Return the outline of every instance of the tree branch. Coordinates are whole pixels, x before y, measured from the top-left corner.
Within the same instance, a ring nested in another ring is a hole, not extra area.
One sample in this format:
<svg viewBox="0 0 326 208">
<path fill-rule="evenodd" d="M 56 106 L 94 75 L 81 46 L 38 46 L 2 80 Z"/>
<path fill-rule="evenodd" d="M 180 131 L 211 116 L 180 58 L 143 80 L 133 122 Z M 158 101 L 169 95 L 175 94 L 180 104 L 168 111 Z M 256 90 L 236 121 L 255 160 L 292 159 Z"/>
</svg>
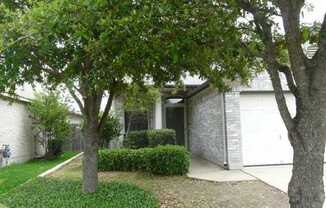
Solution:
<svg viewBox="0 0 326 208">
<path fill-rule="evenodd" d="M 291 66 L 293 73 L 294 78 L 298 84 L 298 87 L 304 90 L 308 90 L 308 77 L 306 73 L 306 68 L 307 70 L 306 63 L 307 59 L 301 46 L 302 40 L 300 28 L 300 16 L 301 10 L 304 5 L 304 0 L 278 0 L 278 5 L 281 11 L 286 38 L 286 42 L 289 53 L 290 60 Z"/>
<path fill-rule="evenodd" d="M 277 63 L 276 63 L 278 66 L 278 71 L 282 72 L 285 76 L 287 81 L 288 86 L 290 90 L 294 95 L 294 96 L 298 97 L 298 92 L 297 87 L 294 80 L 293 75 L 289 67 L 288 66 Z"/>
<path fill-rule="evenodd" d="M 284 94 L 282 87 L 280 78 L 277 69 L 273 68 L 270 68 L 267 70 L 270 76 L 275 93 L 275 96 L 279 110 L 280 113 L 283 120 L 288 131 L 291 131 L 294 125 L 294 122 L 292 117 L 289 111 Z"/>
<path fill-rule="evenodd" d="M 112 90 L 109 95 L 109 97 L 105 107 L 105 109 L 99 123 L 98 130 L 99 128 L 100 134 L 101 134 L 104 127 L 104 124 L 107 118 L 107 116 L 108 116 L 113 102 L 114 94 L 113 90 Z"/>
<path fill-rule="evenodd" d="M 266 14 L 261 12 L 260 8 L 257 7 L 251 3 L 247 0 L 237 0 L 238 4 L 246 11 L 253 15 L 257 33 L 260 37 L 265 46 L 264 53 L 264 60 L 268 66 L 267 70 L 270 76 L 274 90 L 277 103 L 281 116 L 284 122 L 287 129 L 290 130 L 293 128 L 294 124 L 293 118 L 292 118 L 288 108 L 282 87 L 281 82 L 279 75 L 279 71 L 282 71 L 285 75 L 291 92 L 297 96 L 298 92 L 297 86 L 295 84 L 295 79 L 291 72 L 289 67 L 286 66 L 279 63 L 277 59 L 277 49 L 274 40 L 273 41 L 272 25 Z M 305 78 L 305 76 L 301 77 L 301 73 L 299 77 L 298 75 L 298 80 Z M 287 47 L 294 47 L 291 42 Z M 298 70 L 302 70 L 299 67 Z"/>
<path fill-rule="evenodd" d="M 83 104 L 80 98 L 78 97 L 73 89 L 67 85 L 66 86 L 70 94 L 74 99 L 78 105 L 80 109 L 83 114 L 85 113 L 85 109 Z"/>
</svg>

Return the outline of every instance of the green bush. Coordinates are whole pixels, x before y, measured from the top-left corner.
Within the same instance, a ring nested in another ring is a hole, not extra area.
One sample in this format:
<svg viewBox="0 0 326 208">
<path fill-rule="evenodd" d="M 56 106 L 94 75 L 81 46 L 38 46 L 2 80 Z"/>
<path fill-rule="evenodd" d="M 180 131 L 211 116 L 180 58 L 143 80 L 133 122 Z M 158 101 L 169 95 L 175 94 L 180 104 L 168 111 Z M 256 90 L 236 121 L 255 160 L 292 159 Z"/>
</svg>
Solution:
<svg viewBox="0 0 326 208">
<path fill-rule="evenodd" d="M 112 114 L 109 114 L 104 125 L 104 126 L 100 139 L 100 146 L 103 147 L 109 143 L 112 140 L 119 137 L 121 133 L 122 127 L 122 126 L 120 123 L 119 119 L 116 115 Z"/>
<path fill-rule="evenodd" d="M 63 152 L 62 148 L 63 146 L 64 140 L 55 139 L 53 140 L 49 140 L 48 143 L 48 151 L 46 157 L 47 158 L 52 158 L 60 156 Z"/>
<path fill-rule="evenodd" d="M 150 168 L 146 171 L 149 171 L 154 174 L 163 175 L 183 175 L 187 173 L 189 168 L 190 162 L 190 155 L 188 151 L 184 148 L 180 146 L 176 146 L 168 145 L 166 146 L 159 146 L 153 149 L 153 151 L 149 151 L 146 157 L 147 161 L 147 163 L 150 165 L 146 168 Z"/>
<path fill-rule="evenodd" d="M 176 134 L 175 130 L 171 129 L 162 129 L 158 130 L 149 130 L 147 131 L 147 135 L 149 147 L 155 147 L 161 145 L 172 145 L 176 144 Z"/>
<path fill-rule="evenodd" d="M 123 142 L 123 146 L 127 148 L 136 149 L 148 147 L 149 144 L 148 143 L 147 131 L 146 130 L 142 130 L 140 131 L 134 131 L 130 132 L 124 140 Z"/>
<path fill-rule="evenodd" d="M 100 171 L 143 171 L 159 175 L 183 175 L 187 173 L 189 169 L 190 161 L 190 154 L 184 147 L 180 146 L 170 145 L 160 146 L 153 148 L 129 149 L 105 150 L 100 150 L 99 152 L 98 167 Z"/>
<path fill-rule="evenodd" d="M 172 145 L 176 144 L 176 134 L 174 130 L 170 129 L 161 129 L 157 130 L 148 130 L 136 131 L 130 132 L 124 141 L 124 147 L 134 149 L 136 149 L 148 147 L 155 147 L 161 145 Z"/>
</svg>

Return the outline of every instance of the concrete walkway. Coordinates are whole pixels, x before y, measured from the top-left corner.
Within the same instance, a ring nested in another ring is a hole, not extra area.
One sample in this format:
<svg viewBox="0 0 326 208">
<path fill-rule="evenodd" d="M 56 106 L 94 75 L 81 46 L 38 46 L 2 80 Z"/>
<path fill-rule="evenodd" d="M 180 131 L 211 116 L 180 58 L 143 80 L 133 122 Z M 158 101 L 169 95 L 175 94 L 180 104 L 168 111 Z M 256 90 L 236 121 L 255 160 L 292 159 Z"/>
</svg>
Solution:
<svg viewBox="0 0 326 208">
<path fill-rule="evenodd" d="M 199 179 L 218 182 L 237 181 L 241 181 L 256 180 L 256 178 L 251 176 L 240 170 L 226 170 L 206 160 L 201 159 L 196 157 L 197 158 L 192 158 L 190 169 L 189 173 L 187 174 L 189 178 Z"/>
</svg>

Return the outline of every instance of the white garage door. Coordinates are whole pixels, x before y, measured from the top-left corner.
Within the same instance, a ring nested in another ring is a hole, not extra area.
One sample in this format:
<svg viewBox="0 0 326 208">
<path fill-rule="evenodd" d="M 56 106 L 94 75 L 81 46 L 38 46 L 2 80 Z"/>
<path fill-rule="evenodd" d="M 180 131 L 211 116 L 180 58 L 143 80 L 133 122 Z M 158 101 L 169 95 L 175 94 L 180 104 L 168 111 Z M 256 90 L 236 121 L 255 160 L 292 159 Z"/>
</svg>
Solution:
<svg viewBox="0 0 326 208">
<path fill-rule="evenodd" d="M 293 152 L 287 137 L 287 132 L 278 110 L 274 95 L 273 93 L 243 93 L 241 96 L 240 109 L 241 107 L 241 124 L 242 134 L 243 156 L 244 165 L 257 165 L 280 164 L 292 163 L 292 158 Z M 295 114 L 295 102 L 294 97 L 290 94 L 286 94 L 286 97 L 288 105 L 292 114 Z"/>
</svg>

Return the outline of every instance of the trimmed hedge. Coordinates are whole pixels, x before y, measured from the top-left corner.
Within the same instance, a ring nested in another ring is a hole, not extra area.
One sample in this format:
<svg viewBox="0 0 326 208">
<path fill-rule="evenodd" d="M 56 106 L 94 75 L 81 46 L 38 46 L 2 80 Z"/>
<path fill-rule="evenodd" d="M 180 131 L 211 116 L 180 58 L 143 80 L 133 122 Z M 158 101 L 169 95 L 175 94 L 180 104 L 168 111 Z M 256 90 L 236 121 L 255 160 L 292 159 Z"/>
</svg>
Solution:
<svg viewBox="0 0 326 208">
<path fill-rule="evenodd" d="M 156 147 L 160 145 L 175 145 L 176 143 L 176 134 L 175 130 L 171 129 L 161 129 L 157 130 L 149 130 L 147 131 L 148 143 L 149 147 Z"/>
<path fill-rule="evenodd" d="M 147 132 L 146 130 L 142 130 L 140 131 L 135 131 L 129 132 L 128 136 L 123 140 L 123 146 L 127 148 L 136 149 L 148 147 L 149 143 L 148 139 Z"/>
<path fill-rule="evenodd" d="M 148 147 L 156 147 L 160 145 L 172 145 L 176 144 L 176 134 L 175 130 L 169 129 L 160 129 L 158 130 L 150 130 L 134 131 L 129 133 L 127 137 L 128 138 L 125 138 L 123 143 L 124 147 L 134 149 L 136 149 Z"/>
<path fill-rule="evenodd" d="M 141 171 L 148 172 L 153 174 L 162 175 L 183 175 L 187 173 L 189 169 L 190 161 L 190 154 L 183 146 L 170 145 L 160 146 L 153 148 L 129 149 L 103 150 L 99 151 L 98 167 L 100 171 Z"/>
</svg>

